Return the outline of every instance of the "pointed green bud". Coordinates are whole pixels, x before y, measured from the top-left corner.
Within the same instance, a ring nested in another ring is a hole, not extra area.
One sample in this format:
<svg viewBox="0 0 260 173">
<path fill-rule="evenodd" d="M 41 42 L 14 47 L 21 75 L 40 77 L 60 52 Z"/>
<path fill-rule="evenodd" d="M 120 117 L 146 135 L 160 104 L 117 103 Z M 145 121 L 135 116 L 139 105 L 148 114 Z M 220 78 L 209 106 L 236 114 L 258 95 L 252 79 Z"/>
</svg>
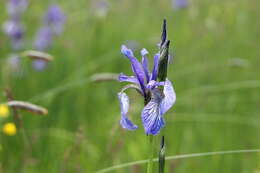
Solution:
<svg viewBox="0 0 260 173">
<path fill-rule="evenodd" d="M 169 58 L 169 48 L 170 42 L 168 39 L 163 46 L 160 48 L 160 56 L 158 70 L 158 80 L 161 81 L 165 81 L 167 77 L 168 60 Z"/>
<path fill-rule="evenodd" d="M 161 39 L 160 48 L 163 46 L 167 38 L 167 26 L 166 19 L 163 20 L 162 30 Z"/>
<path fill-rule="evenodd" d="M 159 154 L 159 173 L 164 173 L 165 163 L 165 147 L 164 140 L 164 136 L 162 136 L 161 144 L 161 148 Z"/>
</svg>

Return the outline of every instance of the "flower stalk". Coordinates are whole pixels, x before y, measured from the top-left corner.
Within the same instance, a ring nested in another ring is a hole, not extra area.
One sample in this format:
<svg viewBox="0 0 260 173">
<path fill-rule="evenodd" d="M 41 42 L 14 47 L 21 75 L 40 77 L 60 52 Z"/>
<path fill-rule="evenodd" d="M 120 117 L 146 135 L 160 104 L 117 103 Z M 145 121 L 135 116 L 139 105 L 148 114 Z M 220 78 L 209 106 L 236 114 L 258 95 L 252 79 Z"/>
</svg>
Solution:
<svg viewBox="0 0 260 173">
<path fill-rule="evenodd" d="M 152 173 L 153 171 L 153 164 L 154 150 L 154 139 L 153 135 L 148 135 L 147 138 L 148 136 L 149 146 L 149 158 L 147 166 L 147 173 Z"/>
</svg>

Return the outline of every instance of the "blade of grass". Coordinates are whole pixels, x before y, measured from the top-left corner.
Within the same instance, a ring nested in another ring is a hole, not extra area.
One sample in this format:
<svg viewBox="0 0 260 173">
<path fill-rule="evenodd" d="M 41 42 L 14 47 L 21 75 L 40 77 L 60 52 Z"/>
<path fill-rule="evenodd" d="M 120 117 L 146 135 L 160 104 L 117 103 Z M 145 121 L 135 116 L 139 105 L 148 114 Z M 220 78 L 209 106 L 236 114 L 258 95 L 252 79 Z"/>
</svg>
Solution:
<svg viewBox="0 0 260 173">
<path fill-rule="evenodd" d="M 211 152 L 199 153 L 185 154 L 172 156 L 168 156 L 164 159 L 167 160 L 172 160 L 188 158 L 199 157 L 207 156 L 220 155 L 232 154 L 249 153 L 255 153 L 260 152 L 260 149 L 246 149 L 242 150 L 235 150 L 221 151 Z M 99 170 L 93 173 L 104 173 L 109 172 L 114 170 L 123 168 L 132 166 L 137 165 L 143 164 L 148 162 L 150 160 L 138 160 L 140 161 L 135 161 L 122 164 L 117 165 L 110 167 Z M 153 161 L 154 162 L 158 162 L 158 158 L 154 158 Z"/>
</svg>

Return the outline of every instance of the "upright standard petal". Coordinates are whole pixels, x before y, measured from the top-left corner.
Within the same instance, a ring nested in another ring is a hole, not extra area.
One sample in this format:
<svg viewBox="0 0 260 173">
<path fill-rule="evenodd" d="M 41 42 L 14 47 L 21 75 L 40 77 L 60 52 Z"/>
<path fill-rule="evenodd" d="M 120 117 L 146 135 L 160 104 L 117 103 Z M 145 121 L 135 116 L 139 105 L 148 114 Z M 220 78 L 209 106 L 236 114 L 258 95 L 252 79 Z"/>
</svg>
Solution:
<svg viewBox="0 0 260 173">
<path fill-rule="evenodd" d="M 157 53 L 154 57 L 154 65 L 151 77 L 151 80 L 155 80 L 156 82 L 157 78 L 158 68 L 159 63 L 160 53 Z"/>
<path fill-rule="evenodd" d="M 123 54 L 131 61 L 132 69 L 135 75 L 139 82 L 140 86 L 143 91 L 144 94 L 145 92 L 145 88 L 144 81 L 145 75 L 141 65 L 138 60 L 134 57 L 133 52 L 124 45 L 122 45 L 121 50 L 122 54 Z"/>
<path fill-rule="evenodd" d="M 135 84 L 139 84 L 139 82 L 136 77 L 132 76 L 128 76 L 122 73 L 120 73 L 118 77 L 118 80 L 121 82 L 130 82 Z"/>
<path fill-rule="evenodd" d="M 174 104 L 176 100 L 176 95 L 173 87 L 171 82 L 167 79 L 166 79 L 163 92 L 164 96 L 164 97 L 160 105 L 160 114 L 162 115 L 166 113 Z"/>
<path fill-rule="evenodd" d="M 132 123 L 132 121 L 128 119 L 127 115 L 129 108 L 129 99 L 127 95 L 123 92 L 119 92 L 121 93 L 118 93 L 118 98 L 120 102 L 121 116 L 121 118 L 120 123 L 123 128 L 130 130 L 134 130 L 138 127 L 136 125 Z"/>
<path fill-rule="evenodd" d="M 160 105 L 163 98 L 163 95 L 160 90 L 154 89 L 152 92 L 152 98 L 150 102 L 144 107 L 142 114 L 142 120 L 143 124 L 146 134 L 150 134 L 155 135 L 159 133 L 161 128 L 164 127 L 165 123 L 163 118 L 161 114 L 160 113 Z"/>
<path fill-rule="evenodd" d="M 148 61 L 146 56 L 148 53 L 148 52 L 144 47 L 141 51 L 142 59 L 142 64 L 145 74 L 147 82 L 147 84 L 150 80 L 150 73 L 148 67 Z"/>
</svg>

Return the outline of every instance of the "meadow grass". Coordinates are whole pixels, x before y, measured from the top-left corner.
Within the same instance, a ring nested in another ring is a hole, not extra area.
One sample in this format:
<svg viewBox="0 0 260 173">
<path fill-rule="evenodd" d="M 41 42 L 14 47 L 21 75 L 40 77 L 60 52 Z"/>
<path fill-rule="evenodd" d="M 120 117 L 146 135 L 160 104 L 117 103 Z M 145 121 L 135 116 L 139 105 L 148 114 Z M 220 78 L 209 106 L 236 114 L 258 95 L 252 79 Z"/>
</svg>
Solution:
<svg viewBox="0 0 260 173">
<path fill-rule="evenodd" d="M 167 157 L 182 154 L 235 150 L 260 149 L 260 71 L 259 67 L 260 61 L 260 32 L 259 9 L 260 1 L 254 0 L 249 1 L 239 0 L 195 0 L 185 9 L 172 9 L 170 0 L 155 1 L 151 0 L 137 0 L 111 1 L 108 13 L 104 19 L 93 16 L 95 9 L 91 8 L 91 2 L 82 0 L 72 1 L 59 0 L 55 2 L 61 5 L 67 15 L 67 22 L 64 34 L 56 39 L 51 49 L 46 51 L 54 56 L 54 60 L 44 72 L 37 72 L 31 67 L 31 63 L 27 58 L 22 61 L 23 75 L 18 76 L 11 74 L 6 65 L 6 58 L 11 51 L 7 37 L 1 31 L 0 36 L 0 64 L 1 76 L 0 85 L 1 93 L 6 86 L 12 88 L 15 98 L 44 106 L 49 109 L 49 115 L 45 117 L 34 116 L 22 111 L 22 117 L 26 134 L 30 141 L 31 147 L 26 147 L 21 134 L 10 137 L 0 133 L 0 172 L 14 173 L 21 172 L 32 173 L 51 172 L 94 172 L 104 168 L 129 162 L 147 159 L 147 142 L 140 118 L 140 112 L 142 108 L 142 100 L 133 92 L 128 92 L 131 101 L 130 116 L 139 126 L 138 130 L 134 132 L 123 130 L 119 125 L 120 113 L 117 95 L 122 85 L 115 81 L 99 83 L 93 83 L 90 79 L 93 74 L 105 72 L 132 74 L 128 61 L 120 53 L 120 46 L 128 41 L 136 41 L 139 45 L 135 55 L 144 47 L 150 51 L 149 60 L 157 50 L 156 44 L 160 41 L 161 24 L 163 18 L 167 18 L 169 39 L 171 40 L 171 50 L 175 55 L 172 63 L 169 67 L 168 78 L 172 80 L 177 94 L 177 101 L 173 108 L 165 115 L 166 121 L 166 126 L 164 130 Z M 260 171 L 260 153 L 241 153 L 240 154 L 214 155 L 179 159 L 166 161 L 166 172 L 219 173 L 256 173 Z M 30 1 L 30 5 L 23 17 L 26 27 L 26 49 L 32 49 L 32 40 L 40 23 L 40 19 L 47 7 L 52 1 L 39 1 Z M 146 168 L 145 163 L 111 171 L 117 173 L 126 172 L 143 173 Z M 0 5 L 0 24 L 6 20 L 5 5 Z M 1 102 L 7 101 L 5 97 L 1 95 Z M 158 152 L 161 141 L 157 140 Z"/>
</svg>

